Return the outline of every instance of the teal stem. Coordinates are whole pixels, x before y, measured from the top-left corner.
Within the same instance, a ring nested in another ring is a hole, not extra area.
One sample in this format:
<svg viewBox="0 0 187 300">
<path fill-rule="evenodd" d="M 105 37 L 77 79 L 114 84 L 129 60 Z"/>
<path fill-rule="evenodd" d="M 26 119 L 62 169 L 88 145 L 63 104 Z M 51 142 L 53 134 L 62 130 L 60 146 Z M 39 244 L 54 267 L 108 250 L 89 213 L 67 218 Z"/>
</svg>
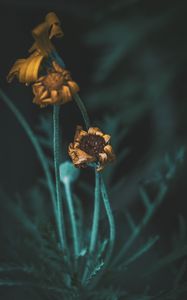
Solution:
<svg viewBox="0 0 187 300">
<path fill-rule="evenodd" d="M 89 249 L 89 253 L 91 257 L 88 258 L 88 263 L 87 261 L 86 266 L 83 274 L 82 281 L 83 285 L 86 285 L 88 275 L 90 267 L 90 264 L 91 258 L 94 253 L 96 246 L 98 235 L 99 222 L 100 206 L 100 173 L 96 170 L 96 166 L 95 168 L 95 182 L 94 209 L 92 225 L 90 242 Z"/>
<path fill-rule="evenodd" d="M 54 105 L 53 108 L 53 139 L 54 159 L 55 178 L 56 188 L 56 195 L 57 215 L 58 231 L 60 242 L 61 247 L 65 252 L 66 248 L 67 250 L 66 245 L 65 228 L 64 223 L 64 217 L 62 201 L 62 196 L 60 183 L 59 168 L 60 163 L 59 154 L 60 156 L 59 147 L 59 136 L 60 132 L 59 127 L 59 120 L 60 106 L 58 105 Z"/>
<path fill-rule="evenodd" d="M 77 105 L 80 110 L 85 123 L 86 129 L 88 130 L 90 126 L 90 120 L 85 106 L 79 95 L 77 93 L 73 95 L 75 101 Z"/>
<path fill-rule="evenodd" d="M 108 263 L 111 257 L 113 251 L 115 240 L 115 224 L 113 215 L 107 191 L 103 178 L 101 176 L 101 193 L 102 197 L 106 212 L 108 219 L 110 230 L 109 244 L 109 248 L 107 252 L 107 255 L 105 259 L 105 268 Z"/>
<path fill-rule="evenodd" d="M 98 234 L 99 221 L 100 205 L 100 175 L 96 169 L 95 167 L 95 192 L 94 209 L 93 218 L 91 234 L 90 244 L 89 248 L 89 252 L 90 254 L 94 253 L 96 246 Z"/>
<path fill-rule="evenodd" d="M 24 117 L 18 109 L 4 92 L 0 89 L 0 95 L 2 99 L 4 102 L 15 116 L 19 123 L 26 133 L 35 150 L 38 157 L 41 163 L 44 173 L 45 174 L 51 197 L 54 210 L 56 217 L 56 204 L 55 189 L 49 166 L 44 153 L 36 137 L 28 123 Z"/>
<path fill-rule="evenodd" d="M 88 130 L 90 126 L 90 120 L 85 106 L 83 102 L 78 94 L 79 93 L 75 93 L 73 96 L 76 103 L 78 107 L 79 108 L 85 123 L 86 129 Z M 52 61 L 53 59 L 63 68 L 65 68 L 66 67 L 64 62 L 62 58 L 61 58 L 57 52 L 57 51 L 54 50 L 51 54 L 50 57 Z"/>
<path fill-rule="evenodd" d="M 102 198 L 106 212 L 108 219 L 110 231 L 109 238 L 109 244 L 106 256 L 104 260 L 104 264 L 103 268 L 92 283 L 91 288 L 93 288 L 95 287 L 105 271 L 109 263 L 113 252 L 115 240 L 115 224 L 113 215 L 107 191 L 103 178 L 101 176 L 101 192 Z"/>
<path fill-rule="evenodd" d="M 68 180 L 64 179 L 63 184 L 64 182 L 65 191 L 67 202 L 68 209 L 70 218 L 71 227 L 73 243 L 74 251 L 75 260 L 76 260 L 79 254 L 79 244 L 78 233 L 76 223 L 75 211 L 74 208 L 72 194 L 71 188 L 71 184 L 68 178 L 66 179 Z"/>
</svg>

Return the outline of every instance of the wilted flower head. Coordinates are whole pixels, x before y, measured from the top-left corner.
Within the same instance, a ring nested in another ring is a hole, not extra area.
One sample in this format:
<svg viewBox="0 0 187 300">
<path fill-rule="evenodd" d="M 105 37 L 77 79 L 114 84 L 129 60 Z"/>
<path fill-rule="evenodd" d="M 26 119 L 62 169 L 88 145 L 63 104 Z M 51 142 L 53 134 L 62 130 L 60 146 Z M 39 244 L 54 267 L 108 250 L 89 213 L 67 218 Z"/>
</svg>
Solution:
<svg viewBox="0 0 187 300">
<path fill-rule="evenodd" d="M 61 67 L 54 61 L 52 63 L 52 68 L 48 70 L 48 74 L 45 76 L 40 77 L 33 85 L 33 92 L 35 96 L 33 102 L 43 107 L 49 104 L 63 104 L 72 100 L 72 95 L 79 91 L 79 87 L 78 86 L 72 79 L 69 71 Z"/>
<path fill-rule="evenodd" d="M 45 21 L 37 26 L 37 27 L 33 29 L 32 34 L 35 42 L 29 51 L 32 54 L 28 58 L 22 59 L 18 59 L 13 66 L 10 71 L 7 77 L 7 81 L 11 82 L 15 76 L 16 76 L 21 83 L 29 84 L 36 81 L 38 78 L 38 74 L 40 70 L 41 65 L 44 59 L 48 57 L 51 52 L 55 49 L 51 41 L 52 38 L 54 37 L 58 38 L 63 36 L 62 30 L 60 26 L 60 22 L 58 18 L 55 13 L 51 12 L 45 17 Z"/>
<path fill-rule="evenodd" d="M 88 131 L 84 131 L 81 126 L 77 126 L 76 133 L 75 132 L 74 142 L 69 145 L 68 151 L 73 163 L 77 167 L 84 168 L 90 163 L 97 163 L 97 171 L 102 170 L 106 164 L 114 160 L 115 158 L 112 147 L 109 143 L 111 138 L 109 134 L 104 134 L 99 128 L 95 127 L 89 127 Z"/>
</svg>

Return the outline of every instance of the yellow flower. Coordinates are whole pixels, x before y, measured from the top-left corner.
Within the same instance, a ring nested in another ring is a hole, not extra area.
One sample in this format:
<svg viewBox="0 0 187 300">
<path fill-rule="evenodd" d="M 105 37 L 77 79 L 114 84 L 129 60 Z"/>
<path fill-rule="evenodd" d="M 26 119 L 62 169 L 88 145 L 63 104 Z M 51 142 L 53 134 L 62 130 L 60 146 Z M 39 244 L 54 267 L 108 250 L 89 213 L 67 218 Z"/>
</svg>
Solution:
<svg viewBox="0 0 187 300">
<path fill-rule="evenodd" d="M 76 133 L 75 132 L 74 142 L 69 145 L 68 152 L 72 160 L 73 164 L 77 167 L 83 168 L 87 166 L 87 164 L 92 163 L 98 163 L 97 171 L 101 171 L 107 163 L 111 162 L 115 159 L 115 155 L 113 151 L 112 147 L 109 143 L 111 138 L 109 134 L 104 134 L 99 128 L 95 127 L 91 127 L 86 131 L 82 130 L 82 126 L 77 126 Z"/>
<path fill-rule="evenodd" d="M 49 104 L 63 104 L 72 100 L 72 95 L 79 91 L 79 87 L 78 86 L 72 79 L 69 71 L 61 67 L 54 61 L 52 63 L 53 68 L 48 70 L 48 74 L 45 76 L 40 77 L 33 85 L 33 92 L 35 96 L 33 102 L 43 107 Z"/>
<path fill-rule="evenodd" d="M 41 24 L 36 27 L 32 32 L 35 42 L 29 51 L 32 54 L 28 58 L 22 59 L 18 59 L 13 66 L 10 71 L 7 77 L 8 82 L 11 82 L 15 75 L 21 83 L 28 84 L 34 82 L 38 79 L 38 74 L 40 70 L 41 65 L 44 59 L 48 57 L 51 52 L 55 49 L 51 41 L 52 37 L 62 37 L 63 35 L 62 29 L 61 29 L 59 20 L 55 13 L 51 12 L 45 17 L 45 21 Z"/>
</svg>

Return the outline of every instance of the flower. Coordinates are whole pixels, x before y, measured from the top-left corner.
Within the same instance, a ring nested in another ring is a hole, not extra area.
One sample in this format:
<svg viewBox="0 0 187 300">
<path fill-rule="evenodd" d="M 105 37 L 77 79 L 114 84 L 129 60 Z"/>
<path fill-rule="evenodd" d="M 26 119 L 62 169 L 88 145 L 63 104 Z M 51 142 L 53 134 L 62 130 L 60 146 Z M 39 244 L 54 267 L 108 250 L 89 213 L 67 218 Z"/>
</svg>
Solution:
<svg viewBox="0 0 187 300">
<path fill-rule="evenodd" d="M 48 70 L 48 74 L 45 76 L 40 77 L 33 85 L 33 92 L 35 96 L 33 102 L 43 107 L 49 104 L 63 104 L 72 100 L 72 96 L 77 92 L 79 91 L 79 87 L 78 86 L 72 79 L 69 71 L 61 67 L 54 61 L 52 63 L 53 68 Z"/>
<path fill-rule="evenodd" d="M 97 163 L 97 171 L 101 171 L 107 163 L 111 162 L 115 159 L 115 155 L 113 151 L 112 147 L 109 143 L 111 138 L 109 134 L 104 134 L 99 128 L 95 127 L 89 127 L 88 131 L 84 131 L 81 126 L 77 126 L 76 133 L 75 132 L 74 142 L 69 145 L 68 152 L 72 160 L 73 164 L 77 167 L 84 168 L 90 163 Z"/>
<path fill-rule="evenodd" d="M 63 36 L 63 32 L 60 26 L 60 21 L 55 13 L 51 12 L 46 15 L 44 22 L 40 24 L 32 30 L 32 35 L 35 40 L 35 42 L 28 52 L 32 54 L 28 58 L 18 59 L 14 64 L 9 73 L 7 77 L 8 82 L 12 81 L 15 76 L 22 83 L 29 84 L 36 81 L 38 79 L 38 75 L 41 68 L 41 65 L 44 59 L 48 58 L 49 54 L 55 49 L 51 41 L 53 37 L 59 38 Z"/>
</svg>

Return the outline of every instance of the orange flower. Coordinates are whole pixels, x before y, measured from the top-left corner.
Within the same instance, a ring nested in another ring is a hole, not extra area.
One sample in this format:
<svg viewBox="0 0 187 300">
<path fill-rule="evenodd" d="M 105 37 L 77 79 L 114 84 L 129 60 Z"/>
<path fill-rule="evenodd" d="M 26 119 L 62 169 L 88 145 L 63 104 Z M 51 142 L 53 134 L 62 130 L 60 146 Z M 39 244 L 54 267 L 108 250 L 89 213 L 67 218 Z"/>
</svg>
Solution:
<svg viewBox="0 0 187 300">
<path fill-rule="evenodd" d="M 97 171 L 101 171 L 107 163 L 111 162 L 115 159 L 115 155 L 113 152 L 112 146 L 109 143 L 111 138 L 109 134 L 104 134 L 99 128 L 95 127 L 91 127 L 86 131 L 82 130 L 82 126 L 77 126 L 76 133 L 75 132 L 74 142 L 69 145 L 68 152 L 73 162 L 76 167 L 84 168 L 90 163 L 98 163 Z"/>
<path fill-rule="evenodd" d="M 33 92 L 35 96 L 33 102 L 43 107 L 49 104 L 63 104 L 72 100 L 72 96 L 77 92 L 79 91 L 79 87 L 78 86 L 72 79 L 69 71 L 61 67 L 54 61 L 52 63 L 53 68 L 48 70 L 48 74 L 45 76 L 40 77 L 33 85 Z"/>
<path fill-rule="evenodd" d="M 60 26 L 60 21 L 55 13 L 51 12 L 45 17 L 45 21 L 37 26 L 32 32 L 35 42 L 29 51 L 32 54 L 28 58 L 18 59 L 14 64 L 9 73 L 7 77 L 8 82 L 11 82 L 15 76 L 16 76 L 21 83 L 29 84 L 37 80 L 41 65 L 44 59 L 48 58 L 49 54 L 55 49 L 51 41 L 52 38 L 54 37 L 58 38 L 63 36 L 62 30 Z"/>
</svg>

